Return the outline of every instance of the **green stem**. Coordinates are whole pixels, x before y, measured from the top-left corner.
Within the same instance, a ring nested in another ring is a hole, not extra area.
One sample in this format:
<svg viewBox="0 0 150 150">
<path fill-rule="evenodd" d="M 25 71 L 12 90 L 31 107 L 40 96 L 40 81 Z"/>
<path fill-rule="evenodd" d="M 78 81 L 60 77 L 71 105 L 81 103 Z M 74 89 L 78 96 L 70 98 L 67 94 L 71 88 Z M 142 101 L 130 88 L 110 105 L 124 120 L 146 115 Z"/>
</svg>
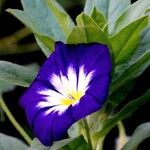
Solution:
<svg viewBox="0 0 150 150">
<path fill-rule="evenodd" d="M 21 126 L 19 124 L 13 116 L 7 106 L 1 96 L 0 99 L 0 105 L 3 110 L 6 114 L 10 121 L 22 136 L 30 146 L 31 143 L 33 141 L 31 139 Z"/>
<path fill-rule="evenodd" d="M 103 147 L 105 136 L 103 137 L 101 137 L 98 141 L 96 146 L 96 150 L 103 150 Z"/>
<path fill-rule="evenodd" d="M 15 43 L 16 43 L 22 39 L 23 39 L 32 34 L 32 32 L 27 28 L 25 27 L 17 31 L 11 35 L 7 37 L 2 37 L 4 38 L 0 39 L 0 43 L 2 44 L 9 45 Z"/>
<path fill-rule="evenodd" d="M 91 136 L 90 131 L 90 129 L 87 121 L 86 118 L 82 120 L 84 121 L 83 122 L 86 133 L 87 140 L 91 150 L 93 149 Z"/>
<path fill-rule="evenodd" d="M 122 122 L 120 121 L 116 124 L 118 125 L 119 133 L 119 137 L 122 139 L 126 139 L 126 135 L 124 126 Z"/>
<path fill-rule="evenodd" d="M 118 145 L 117 144 L 118 149 L 122 148 L 127 141 L 127 136 L 126 135 L 124 126 L 122 122 L 120 120 L 117 124 L 119 130 L 119 134 Z"/>
</svg>

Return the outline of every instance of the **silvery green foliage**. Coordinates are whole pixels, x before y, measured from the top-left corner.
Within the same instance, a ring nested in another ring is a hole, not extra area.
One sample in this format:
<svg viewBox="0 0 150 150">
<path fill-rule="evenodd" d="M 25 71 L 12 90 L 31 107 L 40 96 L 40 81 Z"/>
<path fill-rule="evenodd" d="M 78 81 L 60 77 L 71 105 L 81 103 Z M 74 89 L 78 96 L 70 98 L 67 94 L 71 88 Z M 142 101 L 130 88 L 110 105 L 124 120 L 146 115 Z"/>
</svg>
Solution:
<svg viewBox="0 0 150 150">
<path fill-rule="evenodd" d="M 15 150 L 28 150 L 28 146 L 20 140 L 16 138 L 6 135 L 2 133 L 0 133 L 0 149 L 3 150 L 10 150 L 8 149 Z"/>
<path fill-rule="evenodd" d="M 54 0 L 22 0 L 23 10 L 19 10 L 9 9 L 8 11 L 16 17 L 33 31 L 37 42 L 47 57 L 54 48 L 55 41 L 63 41 L 69 44 L 87 43 L 94 42 L 98 42 L 106 44 L 109 46 L 111 52 L 113 63 L 112 81 L 108 99 L 104 107 L 103 113 L 107 113 L 109 117 L 104 120 L 100 120 L 99 116 L 102 112 L 98 112 L 98 115 L 94 115 L 97 122 L 95 127 L 92 123 L 91 130 L 92 136 L 98 139 L 108 133 L 116 124 L 120 120 L 124 119 L 133 113 L 138 108 L 150 100 L 150 92 L 148 89 L 144 95 L 134 100 L 127 104 L 117 113 L 112 115 L 113 112 L 118 104 L 124 100 L 134 85 L 135 79 L 143 73 L 146 68 L 150 66 L 150 26 L 149 15 L 147 11 L 150 6 L 150 0 L 139 0 L 135 3 L 131 5 L 131 0 L 114 0 L 113 2 L 110 0 L 87 0 L 84 8 L 84 12 L 76 17 L 76 25 L 62 7 Z M 36 74 L 36 73 L 24 67 L 8 62 L 0 62 L 0 80 L 8 81 L 12 84 L 23 86 L 28 86 L 33 80 Z M 132 150 L 132 143 L 136 138 L 138 133 L 133 134 L 133 139 L 131 136 L 131 142 L 127 143 L 128 150 Z M 86 141 L 81 147 L 84 149 L 88 147 Z M 144 137 L 145 130 L 140 130 L 140 135 Z M 76 142 L 80 144 L 83 138 L 79 137 Z M 71 147 L 75 145 L 75 142 L 70 142 Z M 78 129 L 72 127 L 71 132 Z M 65 150 L 64 145 L 63 146 L 62 150 Z M 144 138 L 139 139 L 144 141 Z M 90 123 L 90 116 L 89 118 L 89 125 Z"/>
</svg>

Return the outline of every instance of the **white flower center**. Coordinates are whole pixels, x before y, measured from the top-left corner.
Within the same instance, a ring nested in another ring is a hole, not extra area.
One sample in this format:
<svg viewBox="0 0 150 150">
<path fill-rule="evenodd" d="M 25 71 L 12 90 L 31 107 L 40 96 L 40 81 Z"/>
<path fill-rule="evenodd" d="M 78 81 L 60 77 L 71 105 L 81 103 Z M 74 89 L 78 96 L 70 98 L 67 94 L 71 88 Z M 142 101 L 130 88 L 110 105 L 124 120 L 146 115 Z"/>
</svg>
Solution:
<svg viewBox="0 0 150 150">
<path fill-rule="evenodd" d="M 94 71 L 92 71 L 87 74 L 86 73 L 83 65 L 79 69 L 78 77 L 76 71 L 72 66 L 69 66 L 68 69 L 67 73 L 67 77 L 65 76 L 60 72 L 60 75 L 53 74 L 50 78 L 50 82 L 54 87 L 56 90 L 56 91 L 49 89 L 45 89 L 38 91 L 38 93 L 44 95 L 46 100 L 47 101 L 43 101 L 39 102 L 37 106 L 41 108 L 55 106 L 54 109 L 50 108 L 51 111 L 56 109 L 63 110 L 67 108 L 67 107 L 71 105 L 76 105 L 74 104 L 78 103 L 82 96 L 84 96 L 86 91 L 89 87 L 89 82 L 91 81 Z"/>
</svg>

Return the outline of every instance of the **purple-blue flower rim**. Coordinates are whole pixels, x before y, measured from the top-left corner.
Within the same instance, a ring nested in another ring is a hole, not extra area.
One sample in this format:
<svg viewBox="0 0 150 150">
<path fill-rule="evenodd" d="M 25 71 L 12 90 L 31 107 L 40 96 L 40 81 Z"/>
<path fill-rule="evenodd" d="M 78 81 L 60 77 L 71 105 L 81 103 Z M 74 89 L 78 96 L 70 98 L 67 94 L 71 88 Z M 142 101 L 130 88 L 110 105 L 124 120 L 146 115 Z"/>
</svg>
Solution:
<svg viewBox="0 0 150 150">
<path fill-rule="evenodd" d="M 55 50 L 49 57 L 43 65 L 40 70 L 37 76 L 31 85 L 21 98 L 21 105 L 25 110 L 26 114 L 29 124 L 33 131 L 35 135 L 44 145 L 48 146 L 52 145 L 53 141 L 61 140 L 66 134 L 69 127 L 74 123 L 79 120 L 96 111 L 100 110 L 107 97 L 109 88 L 111 73 L 112 66 L 111 57 L 107 46 L 99 43 L 80 44 L 74 45 L 68 45 L 61 42 L 56 42 L 55 46 Z"/>
</svg>

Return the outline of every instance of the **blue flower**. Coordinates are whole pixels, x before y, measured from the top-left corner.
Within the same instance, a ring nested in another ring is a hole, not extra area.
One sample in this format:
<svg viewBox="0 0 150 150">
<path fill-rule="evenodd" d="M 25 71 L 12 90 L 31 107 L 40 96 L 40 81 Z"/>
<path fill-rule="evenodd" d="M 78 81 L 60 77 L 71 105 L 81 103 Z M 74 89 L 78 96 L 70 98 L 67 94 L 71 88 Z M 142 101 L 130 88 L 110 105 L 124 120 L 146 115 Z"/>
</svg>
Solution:
<svg viewBox="0 0 150 150">
<path fill-rule="evenodd" d="M 63 138 L 66 134 L 68 129 L 72 124 L 90 114 L 96 111 L 100 110 L 107 97 L 110 81 L 111 70 L 112 66 L 111 59 L 108 47 L 105 45 L 97 43 L 82 44 L 74 45 L 67 45 L 61 42 L 56 42 L 55 50 L 46 61 L 41 68 L 39 73 L 36 78 L 28 89 L 24 94 L 21 99 L 21 105 L 25 110 L 28 121 L 35 135 L 44 145 L 48 146 L 52 145 L 53 141 L 59 140 Z"/>
</svg>

